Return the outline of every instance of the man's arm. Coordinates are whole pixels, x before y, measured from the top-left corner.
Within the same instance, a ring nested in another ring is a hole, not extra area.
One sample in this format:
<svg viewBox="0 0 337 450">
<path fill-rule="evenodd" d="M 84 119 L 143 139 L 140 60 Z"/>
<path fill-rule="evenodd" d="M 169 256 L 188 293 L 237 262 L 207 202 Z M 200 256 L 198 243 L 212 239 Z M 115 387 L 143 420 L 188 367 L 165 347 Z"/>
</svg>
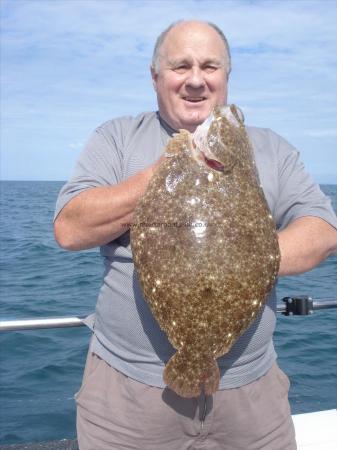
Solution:
<svg viewBox="0 0 337 450">
<path fill-rule="evenodd" d="M 332 226 L 323 220 L 317 217 L 306 216 L 296 219 L 283 230 L 278 233 L 279 243 L 281 255 L 281 260 L 279 272 L 279 276 L 293 275 L 305 272 L 312 269 L 329 256 L 337 252 L 337 230 Z"/>
<path fill-rule="evenodd" d="M 154 164 L 132 176 L 126 180 L 114 186 L 102 187 L 97 187 L 86 190 L 75 197 L 63 208 L 57 217 L 54 224 L 54 231 L 56 240 L 60 246 L 68 250 L 81 250 L 103 245 L 117 238 L 127 230 L 125 224 L 132 223 L 133 212 L 139 200 L 144 193 L 151 178 L 156 170 L 166 157 L 162 156 Z"/>
</svg>

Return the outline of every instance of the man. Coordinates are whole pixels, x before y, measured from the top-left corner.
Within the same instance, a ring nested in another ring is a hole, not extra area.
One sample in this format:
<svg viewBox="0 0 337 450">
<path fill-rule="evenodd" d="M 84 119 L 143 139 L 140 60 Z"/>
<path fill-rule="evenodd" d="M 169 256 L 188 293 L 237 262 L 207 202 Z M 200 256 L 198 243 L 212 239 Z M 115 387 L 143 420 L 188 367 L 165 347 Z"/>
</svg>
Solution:
<svg viewBox="0 0 337 450">
<path fill-rule="evenodd" d="M 80 450 L 131 449 L 147 450 L 220 449 L 296 449 L 288 399 L 289 380 L 275 362 L 276 357 L 272 342 L 275 320 L 276 297 L 274 289 L 261 315 L 237 342 L 229 353 L 218 360 L 221 373 L 220 389 L 214 396 L 191 399 L 182 399 L 163 385 L 162 374 L 164 365 L 175 351 L 154 320 L 142 296 L 132 261 L 129 233 L 124 224 L 132 222 L 134 208 L 145 191 L 151 177 L 163 160 L 163 148 L 174 131 L 183 128 L 193 132 L 207 117 L 214 106 L 226 104 L 228 75 L 230 71 L 230 55 L 226 39 L 218 28 L 208 23 L 193 21 L 183 21 L 172 25 L 158 38 L 151 69 L 154 87 L 157 94 L 159 113 L 143 113 L 135 118 L 125 117 L 108 122 L 97 129 L 81 155 L 72 178 L 61 191 L 56 208 L 55 233 L 59 245 L 70 250 L 78 250 L 99 246 L 106 265 L 106 272 L 97 303 L 93 337 L 90 347 L 82 386 L 77 395 L 77 427 Z M 262 185 L 278 229 L 281 254 L 280 276 L 300 273 L 312 268 L 337 250 L 337 221 L 328 200 L 305 172 L 295 149 L 270 130 L 248 128 Z"/>
</svg>

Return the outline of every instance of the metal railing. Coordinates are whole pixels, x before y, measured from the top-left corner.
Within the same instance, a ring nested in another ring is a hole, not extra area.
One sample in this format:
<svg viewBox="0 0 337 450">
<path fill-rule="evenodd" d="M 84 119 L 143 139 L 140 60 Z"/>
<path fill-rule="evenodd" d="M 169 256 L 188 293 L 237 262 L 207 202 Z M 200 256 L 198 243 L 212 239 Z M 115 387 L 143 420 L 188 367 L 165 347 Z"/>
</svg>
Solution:
<svg viewBox="0 0 337 450">
<path fill-rule="evenodd" d="M 86 317 L 50 317 L 46 318 L 26 319 L 6 320 L 0 321 L 0 331 L 14 331 L 25 330 L 40 329 L 57 328 L 78 327 L 86 325 L 84 321 Z"/>
<path fill-rule="evenodd" d="M 296 296 L 292 297 L 286 297 L 282 298 L 283 304 L 277 304 L 277 312 L 287 316 L 292 315 L 307 315 L 311 314 L 316 310 L 337 308 L 337 299 L 327 299 L 323 298 L 314 300 L 314 299 L 308 296 Z"/>
<path fill-rule="evenodd" d="M 0 331 L 14 331 L 38 329 L 61 328 L 88 326 L 87 321 L 88 317 L 81 317 L 73 316 L 71 317 L 55 317 L 28 319 L 4 320 L 0 321 Z M 287 316 L 292 315 L 309 315 L 316 310 L 337 308 L 337 299 L 317 299 L 315 300 L 307 296 L 297 296 L 295 297 L 286 297 L 282 299 L 283 304 L 277 304 L 277 312 Z"/>
</svg>

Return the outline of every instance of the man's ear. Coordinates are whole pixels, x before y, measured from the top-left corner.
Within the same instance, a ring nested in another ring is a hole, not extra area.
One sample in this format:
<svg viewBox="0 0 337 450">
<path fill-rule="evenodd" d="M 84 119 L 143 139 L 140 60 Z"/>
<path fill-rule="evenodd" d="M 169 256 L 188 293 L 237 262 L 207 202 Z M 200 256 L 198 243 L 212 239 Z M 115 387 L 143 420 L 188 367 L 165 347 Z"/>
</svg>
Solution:
<svg viewBox="0 0 337 450">
<path fill-rule="evenodd" d="M 153 86 L 155 91 L 157 92 L 157 85 L 158 75 L 155 70 L 153 66 L 151 65 L 150 67 L 152 80 Z"/>
</svg>

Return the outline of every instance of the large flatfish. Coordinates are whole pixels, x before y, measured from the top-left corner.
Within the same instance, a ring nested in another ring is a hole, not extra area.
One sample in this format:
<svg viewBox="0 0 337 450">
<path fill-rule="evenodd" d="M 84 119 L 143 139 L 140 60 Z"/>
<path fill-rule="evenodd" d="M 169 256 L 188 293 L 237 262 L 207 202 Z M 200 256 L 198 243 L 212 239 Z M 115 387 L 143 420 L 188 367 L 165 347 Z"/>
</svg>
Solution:
<svg viewBox="0 0 337 450">
<path fill-rule="evenodd" d="M 177 351 L 167 363 L 163 375 L 164 382 L 179 395 L 186 398 L 198 396 L 202 389 L 208 395 L 214 393 L 219 385 L 219 370 L 216 359 L 228 352 L 238 338 L 253 322 L 261 310 L 277 276 L 280 256 L 277 236 L 274 223 L 260 184 L 251 146 L 244 125 L 241 111 L 233 105 L 215 108 L 210 117 L 192 134 L 183 129 L 169 141 L 166 150 L 167 158 L 152 178 L 146 191 L 136 208 L 131 233 L 131 242 L 134 261 L 143 294 L 155 318 L 173 346 Z"/>
</svg>

